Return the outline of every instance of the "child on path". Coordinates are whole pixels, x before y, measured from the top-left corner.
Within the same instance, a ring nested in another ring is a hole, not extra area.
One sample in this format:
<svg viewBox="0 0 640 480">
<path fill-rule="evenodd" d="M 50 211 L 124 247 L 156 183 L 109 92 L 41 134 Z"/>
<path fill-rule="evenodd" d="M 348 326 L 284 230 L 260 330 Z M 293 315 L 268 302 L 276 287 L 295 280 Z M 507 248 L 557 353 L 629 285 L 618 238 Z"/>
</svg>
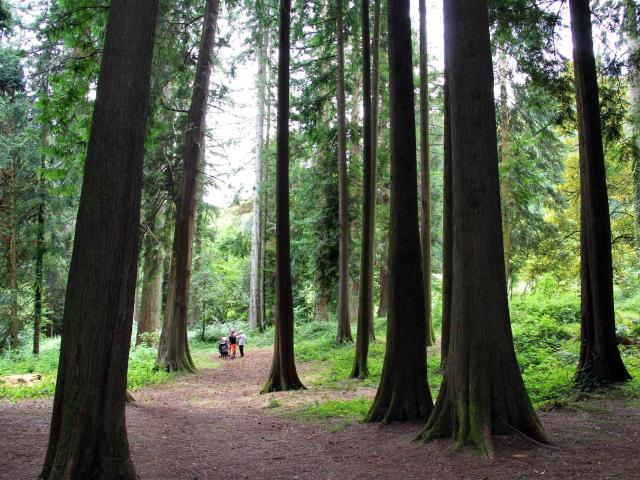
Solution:
<svg viewBox="0 0 640 480">
<path fill-rule="evenodd" d="M 225 336 L 220 338 L 219 349 L 219 356 L 224 360 L 228 359 L 228 351 L 229 349 L 228 340 Z"/>
<path fill-rule="evenodd" d="M 244 357 L 244 345 L 245 347 L 247 340 L 247 336 L 243 333 L 242 329 L 238 335 L 237 339 L 240 353 L 240 357 Z"/>
</svg>

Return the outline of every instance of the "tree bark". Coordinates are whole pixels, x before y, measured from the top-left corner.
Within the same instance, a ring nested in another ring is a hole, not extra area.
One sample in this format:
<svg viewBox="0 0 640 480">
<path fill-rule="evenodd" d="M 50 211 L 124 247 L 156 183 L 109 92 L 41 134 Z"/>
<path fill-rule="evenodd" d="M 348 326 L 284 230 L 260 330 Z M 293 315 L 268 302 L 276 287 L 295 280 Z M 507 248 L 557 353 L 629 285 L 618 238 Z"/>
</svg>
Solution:
<svg viewBox="0 0 640 480">
<path fill-rule="evenodd" d="M 290 246 L 289 191 L 289 130 L 290 28 L 291 0 L 281 0 L 279 6 L 279 17 L 280 21 L 279 36 L 278 93 L 276 163 L 276 242 L 275 303 L 275 338 L 271 369 L 268 380 L 263 387 L 262 393 L 275 391 L 294 390 L 304 388 L 297 375 L 294 352 L 294 325 Z"/>
<path fill-rule="evenodd" d="M 500 57 L 499 69 L 500 93 L 500 117 L 499 121 L 500 131 L 500 163 L 505 171 L 509 159 L 509 135 L 510 113 L 508 102 L 507 81 L 508 71 L 506 54 L 502 53 Z M 511 238 L 511 197 L 508 170 L 502 174 L 501 187 L 502 221 L 503 227 L 504 261 L 506 278 L 508 287 L 510 276 Z"/>
<path fill-rule="evenodd" d="M 148 109 L 151 63 L 158 2 L 154 0 L 127 1 L 113 0 L 110 7 L 87 154 L 66 295 L 61 348 L 48 447 L 44 466 L 39 478 L 45 480 L 77 478 L 108 479 L 137 479 L 130 456 L 125 421 L 126 376 L 131 334 L 133 305 L 137 266 L 143 157 Z"/>
<path fill-rule="evenodd" d="M 20 321 L 18 313 L 18 297 L 17 274 L 17 188 L 16 184 L 17 168 L 17 162 L 15 156 L 12 156 L 12 165 L 10 177 L 10 229 L 9 252 L 9 274 L 11 297 L 11 321 L 10 325 L 11 347 L 16 350 L 20 344 L 19 338 L 20 328 Z"/>
<path fill-rule="evenodd" d="M 426 13 L 426 0 L 419 0 L 419 39 L 420 57 L 419 61 L 420 67 L 420 172 L 421 206 L 420 216 L 421 220 L 421 241 L 422 265 L 425 293 L 425 310 L 427 329 L 427 346 L 432 346 L 435 341 L 435 335 L 433 331 L 432 320 L 431 293 L 431 190 L 429 144 L 429 99 L 428 76 L 427 22 Z"/>
<path fill-rule="evenodd" d="M 371 157 L 376 170 L 375 183 L 377 183 L 378 147 L 379 130 L 380 126 L 379 117 L 380 93 L 380 48 L 382 0 L 374 0 L 374 27 L 372 43 L 372 100 L 371 115 L 372 119 L 371 126 L 372 131 L 371 148 Z M 377 317 L 386 317 L 388 301 L 388 273 L 386 265 L 386 259 L 380 259 L 380 300 Z M 375 340 L 375 325 L 372 323 L 370 339 Z M 375 220 L 374 222 L 374 236 L 375 234 Z"/>
<path fill-rule="evenodd" d="M 336 0 L 337 59 L 337 103 L 338 125 L 338 179 L 339 201 L 339 287 L 337 343 L 353 342 L 351 331 L 349 311 L 349 253 L 348 249 L 349 237 L 348 193 L 347 176 L 346 135 L 345 106 L 344 52 L 343 0 Z"/>
<path fill-rule="evenodd" d="M 40 351 L 40 341 L 42 326 L 42 298 L 43 276 L 43 264 L 45 249 L 44 235 L 45 227 L 44 213 L 45 208 L 44 185 L 42 175 L 40 175 L 39 182 L 39 200 L 37 217 L 36 238 L 35 267 L 34 306 L 33 354 L 38 355 Z M 41 158 L 41 168 L 44 172 L 45 164 L 45 158 L 43 154 Z"/>
<path fill-rule="evenodd" d="M 368 352 L 371 333 L 373 326 L 373 282 L 375 231 L 376 165 L 372 149 L 371 72 L 371 46 L 369 16 L 369 0 L 362 0 L 361 5 L 362 65 L 363 87 L 362 91 L 363 105 L 363 197 L 361 249 L 360 284 L 358 311 L 358 325 L 354 364 L 351 374 L 352 378 L 364 378 L 369 375 L 368 364 Z"/>
<path fill-rule="evenodd" d="M 432 409 L 432 399 L 427 381 L 426 362 L 426 336 L 425 305 L 418 218 L 417 171 L 414 95 L 411 48 L 411 32 L 409 0 L 388 1 L 389 77 L 391 141 L 391 199 L 389 253 L 390 297 L 387 331 L 387 343 L 381 380 L 372 406 L 366 417 L 366 421 L 383 421 L 427 419 Z"/>
<path fill-rule="evenodd" d="M 263 284 L 264 268 L 263 257 L 264 235 L 265 235 L 263 218 L 264 190 L 264 181 L 263 174 L 265 169 L 263 164 L 266 84 L 267 50 L 267 41 L 268 35 L 264 29 L 258 33 L 259 44 L 257 48 L 258 54 L 257 99 L 256 134 L 255 165 L 256 181 L 253 194 L 253 215 L 251 261 L 250 284 L 249 323 L 250 328 L 259 328 L 264 324 L 263 311 L 264 293 Z"/>
<path fill-rule="evenodd" d="M 579 386 L 585 390 L 599 384 L 625 381 L 631 378 L 623 363 L 616 343 L 614 309 L 611 246 L 611 233 L 599 104 L 597 77 L 591 30 L 591 14 L 588 0 L 569 0 L 570 9 L 578 120 L 580 167 L 581 219 L 580 223 L 581 251 L 581 346 L 577 380 Z"/>
<path fill-rule="evenodd" d="M 145 340 L 145 336 L 156 331 L 160 319 L 163 255 L 162 242 L 159 237 L 163 226 L 158 224 L 155 212 L 152 217 L 147 219 L 147 231 L 143 242 L 144 254 L 143 277 L 143 282 L 140 305 L 140 313 L 138 323 L 136 338 L 136 346 L 140 345 L 143 341 L 147 342 L 147 346 L 151 346 L 148 338 Z"/>
<path fill-rule="evenodd" d="M 452 153 L 453 266 L 450 345 L 443 381 L 434 411 L 419 438 L 425 441 L 435 438 L 454 437 L 459 448 L 471 441 L 485 456 L 493 456 L 492 436 L 519 432 L 538 441 L 546 442 L 546 437 L 527 394 L 516 359 L 511 331 L 503 260 L 495 106 L 493 92 L 493 71 L 489 32 L 488 6 L 486 1 L 444 0 L 445 48 L 447 56 Z"/>
<path fill-rule="evenodd" d="M 187 327 L 192 256 L 192 246 L 194 235 L 196 197 L 201 158 L 204 150 L 204 136 L 213 52 L 218 14 L 219 0 L 206 0 L 203 27 L 190 108 L 188 114 L 187 129 L 185 133 L 183 155 L 183 170 L 180 194 L 176 216 L 172 253 L 173 260 L 168 285 L 170 289 L 168 297 L 172 297 L 172 305 L 167 305 L 158 352 L 157 365 L 168 371 L 195 371 L 195 366 L 190 354 L 187 335 Z"/>
</svg>

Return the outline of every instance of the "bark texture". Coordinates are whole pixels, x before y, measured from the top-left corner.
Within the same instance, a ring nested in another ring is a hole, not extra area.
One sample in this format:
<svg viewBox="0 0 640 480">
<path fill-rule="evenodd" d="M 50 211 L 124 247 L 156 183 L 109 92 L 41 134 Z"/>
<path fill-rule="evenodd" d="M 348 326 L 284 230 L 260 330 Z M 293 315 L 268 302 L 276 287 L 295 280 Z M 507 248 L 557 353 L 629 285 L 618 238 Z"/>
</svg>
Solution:
<svg viewBox="0 0 640 480">
<path fill-rule="evenodd" d="M 262 393 L 277 391 L 302 389 L 304 387 L 297 375 L 294 352 L 294 326 L 290 244 L 289 191 L 289 85 L 291 0 L 281 0 L 279 6 L 279 42 L 277 131 L 276 154 L 276 249 L 275 282 L 275 339 L 271 370 L 267 381 L 263 387 Z"/>
<path fill-rule="evenodd" d="M 336 9 L 337 51 L 337 103 L 338 125 L 338 168 L 339 212 L 339 277 L 338 322 L 337 343 L 353 342 L 351 330 L 349 311 L 349 253 L 348 249 L 349 237 L 348 193 L 347 176 L 345 90 L 344 67 L 344 49 L 343 0 L 336 0 Z"/>
<path fill-rule="evenodd" d="M 373 276 L 375 248 L 375 218 L 376 166 L 372 148 L 371 74 L 369 7 L 369 0 L 362 0 L 360 4 L 362 45 L 363 106 L 363 200 L 360 281 L 360 285 L 358 309 L 358 322 L 356 346 L 354 365 L 351 374 L 352 378 L 364 378 L 369 375 L 367 361 L 370 338 L 373 327 Z"/>
<path fill-rule="evenodd" d="M 168 298 L 158 352 L 157 362 L 160 367 L 170 371 L 195 371 L 195 366 L 190 354 L 187 336 L 187 326 L 189 310 L 189 298 L 192 257 L 192 246 L 194 235 L 196 198 L 201 159 L 204 149 L 204 134 L 214 46 L 219 4 L 219 0 L 206 0 L 202 33 L 190 108 L 189 110 L 183 150 L 183 169 L 179 201 L 177 208 L 172 253 L 172 265 L 170 270 Z M 169 297 L 173 301 L 169 305 Z"/>
<path fill-rule="evenodd" d="M 611 246 L 611 233 L 599 104 L 597 77 L 591 29 L 591 14 L 588 0 L 569 0 L 571 20 L 579 138 L 581 211 L 580 233 L 581 241 L 581 346 L 577 380 L 580 388 L 587 389 L 599 384 L 625 381 L 631 378 L 623 363 L 616 343 L 614 309 Z"/>
<path fill-rule="evenodd" d="M 445 370 L 450 338 L 451 316 L 452 280 L 453 276 L 453 208 L 452 185 L 452 158 L 451 129 L 451 115 L 449 97 L 448 53 L 445 48 L 444 61 L 444 121 L 443 144 L 444 161 L 443 170 L 443 261 L 442 270 L 443 274 L 442 285 L 442 308 L 441 331 L 441 368 Z"/>
<path fill-rule="evenodd" d="M 105 41 L 86 160 L 66 296 L 60 357 L 47 453 L 40 479 L 137 479 L 130 456 L 125 421 L 126 376 L 132 325 L 132 317 L 137 268 L 142 170 L 148 108 L 150 71 L 158 2 L 154 0 L 127 1 L 113 0 L 110 5 Z"/>
<path fill-rule="evenodd" d="M 425 305 L 418 219 L 416 138 L 415 130 L 414 103 L 411 46 L 411 30 L 408 0 L 388 1 L 388 22 L 391 146 L 391 196 L 389 258 L 390 283 L 389 310 L 387 328 L 387 343 L 381 380 L 372 406 L 366 417 L 366 421 L 384 421 L 426 419 L 432 411 L 432 400 L 427 381 L 426 362 L 426 336 Z"/>
<path fill-rule="evenodd" d="M 503 258 L 495 107 L 493 92 L 493 71 L 489 33 L 488 9 L 486 0 L 470 3 L 463 0 L 444 0 L 444 10 L 451 131 L 453 234 L 453 268 L 449 349 L 443 381 L 433 413 L 419 438 L 426 440 L 443 437 L 454 437 L 458 448 L 471 441 L 486 457 L 493 454 L 492 436 L 518 432 L 545 443 L 546 437 L 527 394 L 516 359 L 510 325 Z"/>
</svg>

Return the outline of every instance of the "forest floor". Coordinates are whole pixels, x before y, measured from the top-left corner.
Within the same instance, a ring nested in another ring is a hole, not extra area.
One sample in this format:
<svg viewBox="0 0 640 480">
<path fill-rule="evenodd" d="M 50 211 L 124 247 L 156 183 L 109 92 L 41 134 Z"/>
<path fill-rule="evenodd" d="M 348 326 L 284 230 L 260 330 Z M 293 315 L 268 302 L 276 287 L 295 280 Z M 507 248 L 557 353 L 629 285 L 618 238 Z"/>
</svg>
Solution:
<svg viewBox="0 0 640 480">
<path fill-rule="evenodd" d="M 455 452 L 450 441 L 437 441 L 425 445 L 410 441 L 421 431 L 423 423 L 380 425 L 359 423 L 353 417 L 314 419 L 302 414 L 305 406 L 335 400 L 374 396 L 375 388 L 365 388 L 348 391 L 314 388 L 305 391 L 259 395 L 258 391 L 269 371 L 271 350 L 249 350 L 245 358 L 222 362 L 210 355 L 209 363 L 213 368 L 202 368 L 197 375 L 181 376 L 173 382 L 140 389 L 134 395 L 136 402 L 127 406 L 127 422 L 133 460 L 141 479 L 234 479 L 316 479 L 320 480 L 409 479 L 640 479 L 640 410 L 638 402 L 597 398 L 579 402 L 539 414 L 553 442 L 553 446 L 545 447 L 517 437 L 500 438 L 497 442 L 495 460 L 484 460 L 471 448 Z M 36 479 L 44 457 L 51 411 L 51 397 L 12 403 L 0 399 L 0 479 Z M 312 383 L 320 365 L 307 363 L 300 366 L 301 380 Z"/>
</svg>

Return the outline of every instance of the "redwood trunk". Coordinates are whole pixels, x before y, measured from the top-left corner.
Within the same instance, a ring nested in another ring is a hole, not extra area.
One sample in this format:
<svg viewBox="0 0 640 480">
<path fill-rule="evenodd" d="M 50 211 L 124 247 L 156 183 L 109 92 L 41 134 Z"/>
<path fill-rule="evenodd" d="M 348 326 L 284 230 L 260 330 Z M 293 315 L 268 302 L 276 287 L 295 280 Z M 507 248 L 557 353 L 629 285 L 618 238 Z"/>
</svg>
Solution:
<svg viewBox="0 0 640 480">
<path fill-rule="evenodd" d="M 251 251 L 250 291 L 249 314 L 249 328 L 261 328 L 264 323 L 263 312 L 264 293 L 263 284 L 264 256 L 263 252 L 265 235 L 263 218 L 264 192 L 264 182 L 263 175 L 265 169 L 263 165 L 264 135 L 266 87 L 267 49 L 267 35 L 263 29 L 258 35 L 259 42 L 258 52 L 257 103 L 256 132 L 255 169 L 256 177 L 253 196 L 252 250 Z M 264 12 L 258 12 L 259 16 Z"/>
<path fill-rule="evenodd" d="M 605 383 L 627 381 L 630 377 L 623 363 L 616 343 L 614 309 L 610 222 L 601 126 L 597 78 L 591 30 L 591 14 L 588 0 L 569 0 L 570 7 L 578 120 L 580 164 L 581 220 L 580 224 L 581 250 L 581 346 L 577 380 L 580 387 L 584 389 Z"/>
<path fill-rule="evenodd" d="M 432 324 L 431 289 L 431 187 L 429 155 L 429 104 L 428 71 L 427 30 L 426 17 L 426 0 L 419 0 L 419 15 L 420 81 L 420 173 L 421 205 L 420 215 L 421 221 L 421 239 L 422 265 L 425 293 L 425 306 L 427 329 L 427 346 L 432 346 L 435 340 Z"/>
<path fill-rule="evenodd" d="M 338 178 L 339 200 L 339 287 L 337 343 L 352 342 L 349 310 L 349 254 L 348 250 L 349 236 L 348 196 L 347 175 L 346 136 L 345 105 L 344 54 L 343 0 L 336 1 L 337 56 L 337 73 L 338 77 L 337 92 L 338 136 Z"/>
<path fill-rule="evenodd" d="M 373 327 L 373 282 L 375 230 L 375 203 L 376 181 L 375 160 L 372 149 L 371 75 L 371 70 L 369 10 L 369 0 L 362 0 L 360 5 L 361 15 L 362 52 L 363 100 L 363 200 L 361 246 L 360 286 L 358 310 L 358 322 L 355 357 L 351 377 L 356 378 L 364 378 L 369 375 L 368 364 L 368 352 L 371 334 Z"/>
<path fill-rule="evenodd" d="M 493 454 L 492 436 L 519 432 L 538 441 L 546 441 L 546 436 L 529 400 L 516 359 L 510 325 L 503 258 L 495 108 L 493 92 L 493 71 L 489 33 L 487 1 L 444 0 L 445 48 L 447 56 L 452 151 L 453 265 L 450 347 L 443 381 L 434 411 L 420 437 L 424 440 L 453 436 L 459 448 L 471 441 L 486 457 Z"/>
<path fill-rule="evenodd" d="M 130 342 L 137 267 L 142 173 L 149 95 L 149 82 L 158 2 L 154 0 L 127 1 L 112 0 L 110 8 L 85 167 L 66 297 L 61 348 L 47 454 L 40 479 L 136 479 L 137 475 L 130 457 L 125 420 L 126 375 Z"/>
<path fill-rule="evenodd" d="M 161 303 L 162 272 L 163 260 L 162 244 L 159 238 L 159 233 L 163 228 L 157 226 L 156 218 L 152 218 L 147 221 L 148 226 L 148 230 L 143 243 L 144 253 L 143 282 L 140 305 L 140 311 L 136 339 L 136 347 L 145 341 L 147 345 L 151 347 L 148 335 L 154 333 L 158 326 L 160 317 Z"/>
<path fill-rule="evenodd" d="M 507 80 L 508 72 L 506 55 L 503 53 L 500 58 L 499 70 L 500 82 L 500 162 L 504 170 L 501 182 L 501 197 L 503 229 L 504 259 L 507 286 L 509 285 L 510 271 L 511 243 L 511 197 L 507 164 L 509 160 L 509 133 L 510 113 L 508 103 Z"/>
<path fill-rule="evenodd" d="M 194 236 L 196 197 L 201 158 L 204 150 L 204 136 L 208 97 L 219 2 L 218 0 L 206 0 L 202 34 L 196 69 L 196 73 L 184 141 L 182 181 L 176 217 L 172 253 L 173 261 L 168 284 L 173 305 L 168 305 L 162 328 L 157 361 L 159 366 L 169 371 L 178 371 L 182 370 L 195 371 L 195 366 L 190 354 L 187 335 L 187 327 L 189 308 L 189 297 L 192 256 L 192 245 Z"/>
<path fill-rule="evenodd" d="M 279 35 L 278 93 L 276 161 L 276 248 L 275 281 L 275 337 L 271 371 L 262 391 L 264 393 L 275 391 L 292 390 L 304 388 L 297 375 L 294 352 L 294 325 L 290 246 L 289 191 L 289 80 L 290 26 L 291 0 L 281 0 L 279 7 L 280 28 Z"/>
<path fill-rule="evenodd" d="M 389 73 L 391 144 L 391 198 L 389 254 L 390 289 L 386 352 L 381 380 L 374 402 L 366 417 L 366 421 L 384 421 L 426 419 L 432 411 L 432 400 L 427 381 L 426 362 L 426 336 L 425 305 L 418 219 L 417 170 L 414 98 L 411 47 L 411 30 L 408 0 L 397 0 L 388 4 Z"/>
</svg>

